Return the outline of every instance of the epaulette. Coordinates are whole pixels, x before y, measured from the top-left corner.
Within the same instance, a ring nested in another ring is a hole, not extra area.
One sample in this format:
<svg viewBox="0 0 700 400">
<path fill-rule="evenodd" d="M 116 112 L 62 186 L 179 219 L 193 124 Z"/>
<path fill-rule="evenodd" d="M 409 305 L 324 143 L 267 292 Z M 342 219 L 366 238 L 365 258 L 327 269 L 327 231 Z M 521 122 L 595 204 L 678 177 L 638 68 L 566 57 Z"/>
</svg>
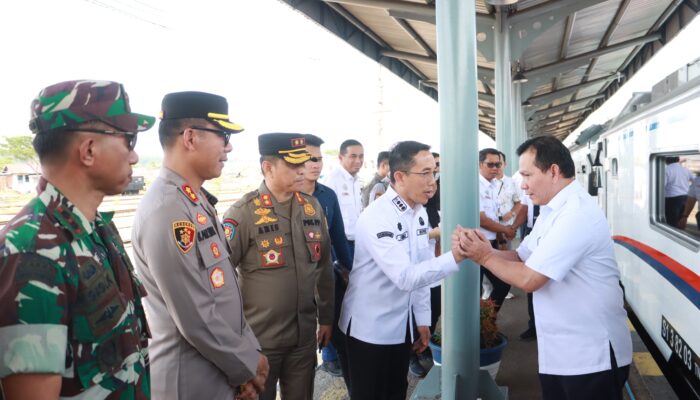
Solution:
<svg viewBox="0 0 700 400">
<path fill-rule="evenodd" d="M 233 207 L 239 208 L 243 206 L 251 201 L 255 198 L 257 198 L 261 195 L 257 189 L 255 190 L 250 192 L 245 194 L 245 195 L 233 204 Z"/>
</svg>

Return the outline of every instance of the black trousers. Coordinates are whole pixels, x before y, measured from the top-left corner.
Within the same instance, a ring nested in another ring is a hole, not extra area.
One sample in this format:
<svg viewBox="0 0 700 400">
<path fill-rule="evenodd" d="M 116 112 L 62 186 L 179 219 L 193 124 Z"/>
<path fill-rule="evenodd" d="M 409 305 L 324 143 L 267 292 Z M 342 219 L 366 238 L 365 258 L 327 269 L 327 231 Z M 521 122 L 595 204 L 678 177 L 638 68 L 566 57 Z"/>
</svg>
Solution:
<svg viewBox="0 0 700 400">
<path fill-rule="evenodd" d="M 431 321 L 430 332 L 432 335 L 435 331 L 437 322 L 441 314 L 441 285 L 439 285 L 430 289 L 431 293 L 430 297 L 431 301 Z"/>
<path fill-rule="evenodd" d="M 331 342 L 337 351 L 338 359 L 340 363 L 344 380 L 348 389 L 350 386 L 350 377 L 348 369 L 348 364 L 346 348 L 346 337 L 340 329 L 339 326 L 339 318 L 346 289 L 345 283 L 339 272 L 334 271 L 335 285 L 335 294 L 334 298 L 335 302 L 334 307 L 334 317 L 332 331 Z"/>
<path fill-rule="evenodd" d="M 364 342 L 352 337 L 350 324 L 346 338 L 346 344 L 350 377 L 349 393 L 351 400 L 405 400 L 407 391 L 407 377 L 411 348 L 410 339 L 407 334 L 405 343 L 390 345 L 380 345 Z"/>
<path fill-rule="evenodd" d="M 539 374 L 540 381 L 542 389 L 542 400 L 623 400 L 622 391 L 629 374 L 629 365 L 618 368 L 612 347 L 610 349 L 612 369 L 589 374 L 567 376 L 543 374 Z"/>
<path fill-rule="evenodd" d="M 679 219 L 683 213 L 686 201 L 687 201 L 687 194 L 682 196 L 668 197 L 665 198 L 665 215 L 667 223 L 672 226 L 677 227 Z"/>
<path fill-rule="evenodd" d="M 484 275 L 488 277 L 493 286 L 493 290 L 489 298 L 495 302 L 497 312 L 500 309 L 507 295 L 510 290 L 511 286 L 501 280 L 489 270 L 482 266 L 480 268 L 480 283 L 483 283 L 483 279 Z M 498 244 L 497 240 L 490 240 L 491 244 L 493 248 L 498 248 Z"/>
</svg>

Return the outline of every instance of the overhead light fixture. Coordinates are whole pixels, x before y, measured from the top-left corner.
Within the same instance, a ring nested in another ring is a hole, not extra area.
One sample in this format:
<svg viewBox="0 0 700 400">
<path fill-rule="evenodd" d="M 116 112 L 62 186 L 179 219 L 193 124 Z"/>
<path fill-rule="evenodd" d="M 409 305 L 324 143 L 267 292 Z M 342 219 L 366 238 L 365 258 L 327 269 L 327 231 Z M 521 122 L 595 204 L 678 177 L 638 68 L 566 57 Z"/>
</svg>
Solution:
<svg viewBox="0 0 700 400">
<path fill-rule="evenodd" d="M 511 5 L 517 3 L 518 0 L 487 0 L 487 3 L 494 6 L 502 6 Z"/>
<path fill-rule="evenodd" d="M 522 73 L 522 71 L 519 61 L 516 68 L 516 73 L 513 77 L 513 82 L 522 84 L 528 82 L 528 78 Z"/>
</svg>

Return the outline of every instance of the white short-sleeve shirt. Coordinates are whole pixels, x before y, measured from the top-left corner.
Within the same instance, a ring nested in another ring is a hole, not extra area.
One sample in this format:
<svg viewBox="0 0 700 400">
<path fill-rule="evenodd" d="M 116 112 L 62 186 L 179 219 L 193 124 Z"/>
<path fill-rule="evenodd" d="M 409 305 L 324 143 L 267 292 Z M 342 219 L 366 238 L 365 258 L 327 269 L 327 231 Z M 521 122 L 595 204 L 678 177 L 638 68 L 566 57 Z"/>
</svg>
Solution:
<svg viewBox="0 0 700 400">
<path fill-rule="evenodd" d="M 493 221 L 498 222 L 497 210 L 498 208 L 496 193 L 500 184 L 496 179 L 489 181 L 480 174 L 479 175 L 479 198 L 480 212 L 484 212 L 485 216 Z M 488 240 L 496 240 L 496 233 L 482 228 L 479 228 Z"/>
<path fill-rule="evenodd" d="M 355 235 L 355 226 L 358 218 L 363 209 L 361 192 L 362 190 L 361 183 L 357 175 L 353 176 L 341 166 L 339 166 L 331 171 L 322 183 L 330 188 L 336 193 L 341 211 L 344 226 L 347 239 L 352 241 L 356 240 Z"/>
<path fill-rule="evenodd" d="M 620 277 L 615 258 L 613 243 L 604 214 L 594 201 L 577 182 L 573 181 L 563 189 L 547 204 L 540 207 L 540 214 L 531 233 L 516 250 L 526 266 L 548 277 L 549 281 L 533 294 L 538 346 L 539 373 L 558 375 L 576 375 L 587 374 L 611 369 L 609 346 L 613 346 L 618 366 L 625 366 L 631 364 L 632 352 L 631 336 L 626 323 L 627 315 L 623 307 L 623 295 L 619 282 Z"/>
<path fill-rule="evenodd" d="M 665 177 L 665 197 L 671 197 L 684 196 L 688 194 L 689 183 L 693 178 L 693 177 L 689 170 L 681 165 L 680 163 L 676 162 L 666 166 Z"/>
</svg>

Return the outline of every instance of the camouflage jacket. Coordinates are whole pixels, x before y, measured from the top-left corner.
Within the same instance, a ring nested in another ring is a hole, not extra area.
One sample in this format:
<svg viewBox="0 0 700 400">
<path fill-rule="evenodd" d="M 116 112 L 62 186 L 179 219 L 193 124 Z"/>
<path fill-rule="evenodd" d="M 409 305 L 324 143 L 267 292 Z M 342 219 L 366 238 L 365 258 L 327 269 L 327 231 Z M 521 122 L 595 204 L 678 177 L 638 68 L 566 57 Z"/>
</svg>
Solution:
<svg viewBox="0 0 700 400">
<path fill-rule="evenodd" d="M 137 279 L 112 219 L 113 213 L 97 213 L 95 221 L 91 222 L 51 184 L 42 179 L 39 185 L 39 193 L 0 232 L 0 372 L 0 378 L 23 373 L 54 373 L 63 376 L 61 398 L 102 399 L 107 398 L 130 399 L 146 399 L 151 398 L 147 348 L 148 330 L 141 300 L 146 293 Z"/>
</svg>

